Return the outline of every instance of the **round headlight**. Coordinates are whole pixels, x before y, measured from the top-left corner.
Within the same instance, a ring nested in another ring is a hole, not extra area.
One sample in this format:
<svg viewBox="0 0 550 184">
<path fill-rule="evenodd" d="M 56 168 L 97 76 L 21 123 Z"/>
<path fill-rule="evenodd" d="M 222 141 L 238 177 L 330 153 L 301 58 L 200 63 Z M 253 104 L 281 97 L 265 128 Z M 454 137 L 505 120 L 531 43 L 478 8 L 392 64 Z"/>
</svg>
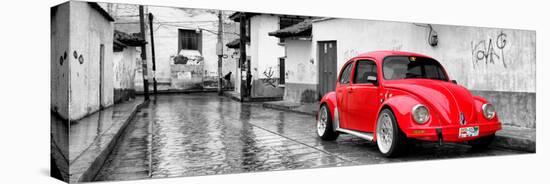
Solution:
<svg viewBox="0 0 550 184">
<path fill-rule="evenodd" d="M 483 114 L 485 118 L 489 120 L 493 119 L 496 115 L 496 111 L 493 105 L 488 103 L 487 104 L 483 104 L 482 107 Z"/>
<path fill-rule="evenodd" d="M 428 109 L 423 105 L 419 104 L 415 106 L 414 106 L 412 110 L 412 115 L 415 122 L 419 124 L 424 124 L 429 121 L 430 115 Z"/>
</svg>

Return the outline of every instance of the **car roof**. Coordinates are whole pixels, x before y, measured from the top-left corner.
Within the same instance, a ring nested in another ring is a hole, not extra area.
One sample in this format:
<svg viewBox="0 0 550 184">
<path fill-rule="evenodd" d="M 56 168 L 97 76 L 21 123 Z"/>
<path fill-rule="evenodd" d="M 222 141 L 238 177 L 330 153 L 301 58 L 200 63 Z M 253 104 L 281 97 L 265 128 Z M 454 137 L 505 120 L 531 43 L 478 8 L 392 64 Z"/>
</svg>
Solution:
<svg viewBox="0 0 550 184">
<path fill-rule="evenodd" d="M 385 50 L 381 50 L 379 51 L 373 51 L 360 54 L 352 58 L 353 59 L 366 58 L 368 57 L 376 59 L 379 62 L 381 62 L 385 57 L 390 56 L 411 56 L 420 57 L 433 58 L 422 54 L 411 52 L 401 51 Z"/>
</svg>

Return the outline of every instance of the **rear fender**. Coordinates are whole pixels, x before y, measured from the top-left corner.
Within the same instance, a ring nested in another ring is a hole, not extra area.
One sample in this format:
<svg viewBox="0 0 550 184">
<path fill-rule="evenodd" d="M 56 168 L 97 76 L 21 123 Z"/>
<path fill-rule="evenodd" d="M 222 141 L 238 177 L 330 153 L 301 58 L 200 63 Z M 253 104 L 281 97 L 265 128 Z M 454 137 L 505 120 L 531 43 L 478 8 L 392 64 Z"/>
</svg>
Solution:
<svg viewBox="0 0 550 184">
<path fill-rule="evenodd" d="M 320 109 L 322 105 L 326 105 L 330 111 L 330 117 L 334 118 L 332 119 L 333 127 L 337 128 L 339 127 L 338 120 L 339 116 L 335 116 L 335 114 L 337 110 L 337 106 L 336 93 L 334 92 L 330 92 L 326 94 L 325 94 L 321 100 L 320 101 L 320 105 L 318 109 Z M 318 118 L 318 115 L 315 117 Z"/>
</svg>

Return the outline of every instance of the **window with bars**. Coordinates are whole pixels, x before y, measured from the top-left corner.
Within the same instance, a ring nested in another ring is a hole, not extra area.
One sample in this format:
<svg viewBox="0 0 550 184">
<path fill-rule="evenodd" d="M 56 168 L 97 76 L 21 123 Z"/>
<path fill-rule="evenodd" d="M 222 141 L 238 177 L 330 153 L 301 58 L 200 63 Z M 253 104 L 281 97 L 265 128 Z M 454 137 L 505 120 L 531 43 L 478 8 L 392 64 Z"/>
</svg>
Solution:
<svg viewBox="0 0 550 184">
<path fill-rule="evenodd" d="M 202 53 L 202 35 L 200 31 L 199 30 L 198 34 L 196 30 L 179 29 L 178 40 L 178 52 L 183 49 L 188 50 L 197 50 Z"/>
</svg>

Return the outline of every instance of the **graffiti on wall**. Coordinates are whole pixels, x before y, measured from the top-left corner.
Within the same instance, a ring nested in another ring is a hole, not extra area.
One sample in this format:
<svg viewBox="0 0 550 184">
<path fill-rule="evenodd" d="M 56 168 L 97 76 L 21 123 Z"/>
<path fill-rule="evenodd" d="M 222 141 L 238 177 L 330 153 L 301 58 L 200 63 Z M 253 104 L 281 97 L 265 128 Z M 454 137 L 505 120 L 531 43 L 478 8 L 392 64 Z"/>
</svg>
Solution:
<svg viewBox="0 0 550 184">
<path fill-rule="evenodd" d="M 118 60 L 113 61 L 113 69 L 114 75 L 113 75 L 115 83 L 116 83 L 115 88 L 126 89 L 132 89 L 134 88 L 134 84 L 136 72 L 136 66 L 141 66 L 140 64 L 135 61 L 141 61 L 141 60 L 140 56 L 136 54 L 131 54 L 133 55 L 123 55 L 123 57 L 128 57 L 128 60 L 124 59 Z"/>
<path fill-rule="evenodd" d="M 267 69 L 263 71 L 263 75 L 266 77 L 263 79 L 262 79 L 265 85 L 271 86 L 273 87 L 277 87 L 277 80 L 274 76 L 275 71 L 271 68 L 273 67 L 268 67 Z"/>
<path fill-rule="evenodd" d="M 344 53 L 344 61 L 347 61 L 352 58 L 358 55 L 359 53 L 360 52 L 354 49 L 349 49 L 350 50 L 346 50 Z"/>
<path fill-rule="evenodd" d="M 483 40 L 476 42 L 472 41 L 471 46 L 472 60 L 474 68 L 480 62 L 484 61 L 486 65 L 489 64 L 494 64 L 497 62 L 501 62 L 505 69 L 507 65 L 504 55 L 504 49 L 507 45 L 507 35 L 501 31 L 496 37 L 492 37 L 487 40 Z"/>
<path fill-rule="evenodd" d="M 395 39 L 391 41 L 391 45 L 392 45 L 390 49 L 390 50 L 395 51 L 399 51 L 403 49 L 403 44 L 400 42 L 403 42 L 399 40 L 395 40 Z"/>
</svg>

